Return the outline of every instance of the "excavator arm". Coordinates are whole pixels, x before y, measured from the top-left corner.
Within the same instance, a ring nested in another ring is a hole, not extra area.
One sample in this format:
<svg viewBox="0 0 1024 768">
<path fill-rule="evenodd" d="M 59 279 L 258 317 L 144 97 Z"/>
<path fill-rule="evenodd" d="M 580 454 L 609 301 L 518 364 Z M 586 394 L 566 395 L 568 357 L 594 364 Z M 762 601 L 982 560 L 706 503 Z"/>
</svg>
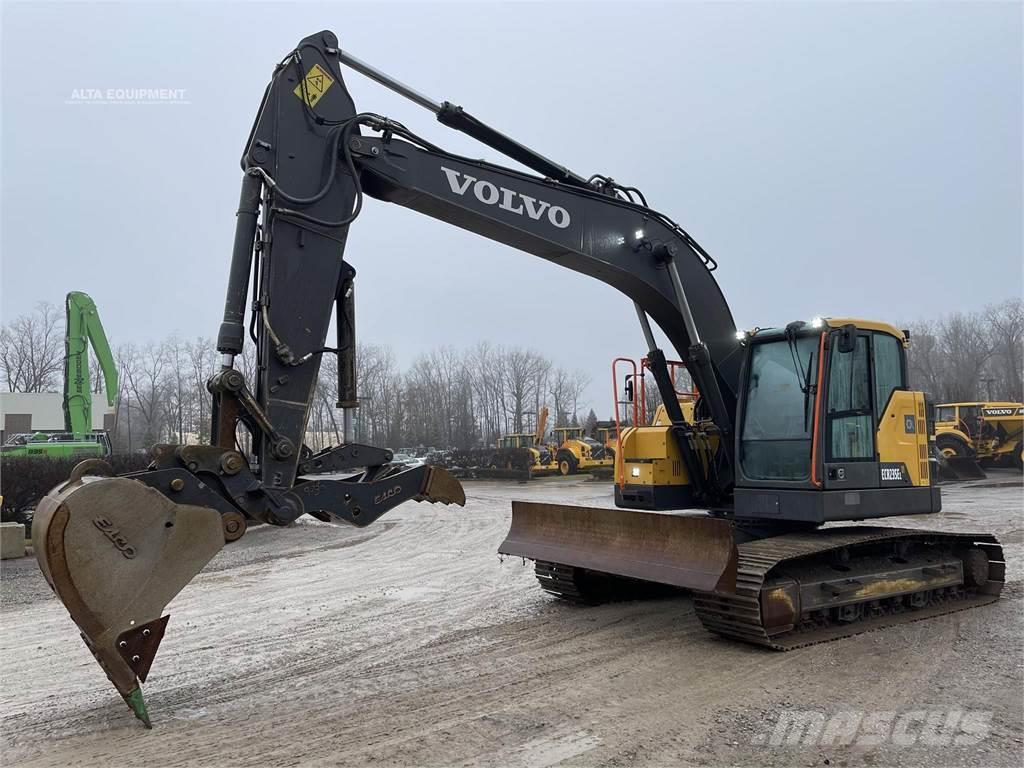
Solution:
<svg viewBox="0 0 1024 768">
<path fill-rule="evenodd" d="M 732 484 L 732 423 L 741 363 L 732 315 L 711 272 L 716 264 L 683 229 L 645 204 L 641 194 L 604 176 L 581 177 L 489 127 L 451 103 L 436 103 L 342 52 L 333 33 L 323 32 L 307 37 L 279 63 L 266 90 L 242 158 L 243 176 L 223 319 L 217 341 L 222 367 L 207 383 L 213 398 L 211 445 L 156 445 L 149 469 L 116 478 L 92 461 L 44 498 L 35 517 L 33 535 L 42 571 L 73 617 L 90 649 L 133 711 L 149 725 L 141 691 L 166 625 L 165 606 L 227 542 L 237 540 L 253 521 L 285 526 L 305 513 L 329 522 L 366 525 L 406 500 L 464 504 L 462 486 L 442 468 L 392 466 L 389 450 L 355 444 L 352 426 L 358 402 L 355 372 L 355 268 L 344 258 L 347 235 L 367 197 L 394 203 L 603 281 L 632 299 L 649 349 L 648 355 L 694 483 L 709 503 L 729 494 Z M 341 76 L 342 61 L 431 109 L 442 123 L 464 131 L 541 176 L 450 154 L 386 117 L 357 111 Z M 728 591 L 735 579 L 735 548 L 726 521 L 691 518 L 692 525 L 661 522 L 652 535 L 689 544 L 695 566 L 675 574 L 673 584 Z M 689 433 L 651 323 L 660 327 L 689 366 L 721 437 L 722 460 L 704 472 L 690 445 Z M 343 415 L 343 444 L 313 453 L 304 440 L 321 361 L 325 353 L 338 356 L 338 405 Z M 565 506 L 561 512 L 572 533 L 568 545 L 590 550 L 617 537 L 617 517 Z M 234 365 L 248 335 L 256 348 L 256 374 L 250 383 Z M 645 575 L 634 553 L 614 553 L 625 575 Z M 430 291 L 445 290 L 445 270 L 440 266 Z M 335 317 L 335 346 L 328 346 L 332 312 Z"/>
<path fill-rule="evenodd" d="M 95 303 L 87 294 L 80 292 L 69 292 L 66 297 L 65 369 L 63 406 L 65 419 L 65 430 L 73 434 L 75 440 L 80 440 L 92 430 L 91 393 L 91 378 L 89 373 L 88 352 L 90 344 L 103 375 L 107 404 L 113 407 L 118 391 L 118 372 Z"/>
<path fill-rule="evenodd" d="M 289 453 L 303 426 L 317 361 L 300 369 L 294 363 L 322 353 L 332 296 L 337 301 L 339 372 L 354 370 L 352 314 L 354 269 L 341 259 L 348 230 L 367 195 L 417 211 L 606 282 L 633 300 L 648 347 L 648 357 L 700 498 L 714 504 L 728 496 L 732 483 L 733 420 L 741 357 L 730 310 L 713 276 L 714 260 L 683 230 L 664 215 L 646 206 L 641 193 L 598 174 L 587 180 L 495 130 L 450 103 L 434 101 L 340 50 L 333 33 L 323 32 L 306 38 L 279 66 L 265 95 L 241 163 L 245 172 L 225 311 L 217 346 L 229 364 L 242 347 L 249 285 L 253 284 L 252 321 L 267 332 L 258 340 L 261 376 L 256 394 L 286 442 L 265 436 L 260 442 L 264 484 L 289 484 L 296 457 Z M 393 121 L 371 113 L 358 113 L 344 83 L 339 63 L 345 63 L 434 112 L 440 122 L 463 131 L 539 173 L 541 177 L 448 153 Z M 662 329 L 689 367 L 721 437 L 722 458 L 708 478 L 691 448 L 690 430 L 677 404 L 664 355 L 655 342 L 650 320 Z M 339 404 L 347 415 L 355 403 L 354 377 L 339 382 Z M 295 289 L 295 265 L 301 253 L 302 289 Z M 436 290 L 444 289 L 440 271 Z"/>
</svg>

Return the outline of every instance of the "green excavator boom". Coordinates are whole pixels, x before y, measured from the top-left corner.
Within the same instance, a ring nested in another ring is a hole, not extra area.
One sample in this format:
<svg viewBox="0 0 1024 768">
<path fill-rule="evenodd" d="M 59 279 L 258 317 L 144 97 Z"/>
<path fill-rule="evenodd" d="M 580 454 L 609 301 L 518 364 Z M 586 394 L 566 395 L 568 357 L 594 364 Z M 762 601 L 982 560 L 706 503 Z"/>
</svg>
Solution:
<svg viewBox="0 0 1024 768">
<path fill-rule="evenodd" d="M 110 407 L 114 405 L 118 389 L 118 372 L 94 301 L 86 293 L 74 291 L 67 293 L 66 302 L 65 368 L 63 405 L 65 420 L 65 430 L 73 434 L 75 440 L 81 440 L 92 431 L 91 382 L 89 373 L 88 350 L 90 344 L 103 375 L 107 402 Z"/>
</svg>

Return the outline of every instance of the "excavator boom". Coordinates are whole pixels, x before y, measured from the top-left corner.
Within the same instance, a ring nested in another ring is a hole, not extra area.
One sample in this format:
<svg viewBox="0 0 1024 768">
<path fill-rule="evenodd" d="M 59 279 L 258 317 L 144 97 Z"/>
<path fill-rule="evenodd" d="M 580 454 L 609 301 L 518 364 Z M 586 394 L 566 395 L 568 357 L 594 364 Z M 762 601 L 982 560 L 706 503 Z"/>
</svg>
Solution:
<svg viewBox="0 0 1024 768">
<path fill-rule="evenodd" d="M 118 390 L 118 372 L 95 303 L 87 294 L 80 292 L 69 292 L 66 297 L 66 314 L 64 395 L 63 404 L 65 419 L 65 430 L 71 433 L 76 441 L 83 439 L 87 433 L 92 431 L 92 400 L 88 353 L 90 346 L 103 374 L 105 394 L 108 406 L 114 406 Z"/>
</svg>

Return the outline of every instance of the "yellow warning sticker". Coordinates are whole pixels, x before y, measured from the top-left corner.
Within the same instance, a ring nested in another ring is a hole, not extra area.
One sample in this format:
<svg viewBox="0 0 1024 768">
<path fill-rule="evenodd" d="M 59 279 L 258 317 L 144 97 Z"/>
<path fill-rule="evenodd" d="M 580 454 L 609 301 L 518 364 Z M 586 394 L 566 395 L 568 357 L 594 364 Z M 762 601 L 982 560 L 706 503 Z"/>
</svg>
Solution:
<svg viewBox="0 0 1024 768">
<path fill-rule="evenodd" d="M 305 101 L 311 107 L 315 106 L 335 81 L 319 64 L 314 64 L 312 68 L 308 71 L 303 81 L 294 89 L 294 94 Z"/>
</svg>

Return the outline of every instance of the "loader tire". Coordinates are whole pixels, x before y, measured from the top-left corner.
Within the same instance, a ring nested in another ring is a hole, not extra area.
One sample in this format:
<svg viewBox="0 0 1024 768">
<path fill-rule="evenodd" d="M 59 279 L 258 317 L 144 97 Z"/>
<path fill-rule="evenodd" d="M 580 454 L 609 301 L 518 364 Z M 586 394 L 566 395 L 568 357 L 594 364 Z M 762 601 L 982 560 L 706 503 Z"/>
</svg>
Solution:
<svg viewBox="0 0 1024 768">
<path fill-rule="evenodd" d="M 559 472 L 562 476 L 569 476 L 577 473 L 578 469 L 578 462 L 575 456 L 570 451 L 560 451 L 557 456 Z"/>
<path fill-rule="evenodd" d="M 954 435 L 941 435 L 936 438 L 936 445 L 941 454 L 946 458 L 968 458 L 972 456 L 973 452 L 968 444 L 962 439 Z"/>
</svg>

